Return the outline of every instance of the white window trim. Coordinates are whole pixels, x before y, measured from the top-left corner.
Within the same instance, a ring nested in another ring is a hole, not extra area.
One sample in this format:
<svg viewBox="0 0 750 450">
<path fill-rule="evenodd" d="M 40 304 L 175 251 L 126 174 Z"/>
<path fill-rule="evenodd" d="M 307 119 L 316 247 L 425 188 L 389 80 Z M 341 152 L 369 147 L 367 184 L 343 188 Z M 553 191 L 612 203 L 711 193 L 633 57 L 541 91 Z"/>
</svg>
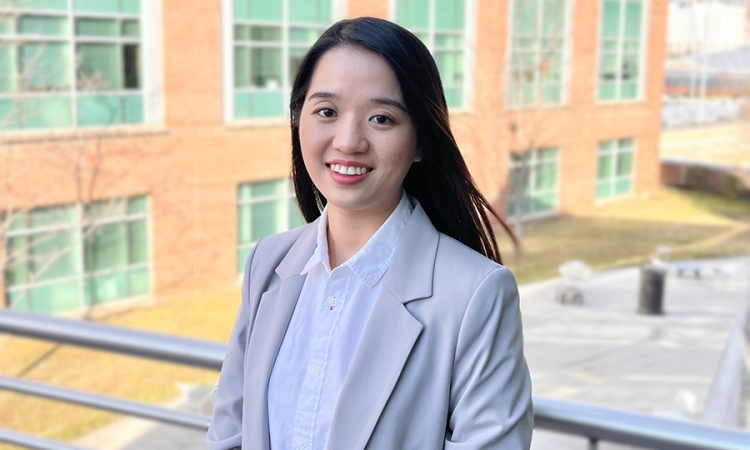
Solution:
<svg viewBox="0 0 750 450">
<path fill-rule="evenodd" d="M 602 56 L 602 41 L 601 36 L 603 23 L 602 16 L 603 4 L 604 0 L 598 0 L 597 30 L 597 47 L 595 73 L 594 102 L 598 105 L 608 105 L 620 103 L 624 104 L 641 102 L 645 100 L 645 92 L 648 69 L 647 65 L 648 57 L 648 37 L 650 33 L 651 0 L 642 0 L 641 35 L 639 51 L 639 61 L 640 67 L 639 78 L 637 86 L 638 91 L 636 97 L 632 99 L 624 99 L 620 98 L 620 87 L 621 79 L 618 77 L 616 86 L 617 98 L 611 99 L 600 99 L 599 94 L 600 76 L 599 72 Z M 620 18 L 620 29 L 624 31 L 624 21 L 625 16 L 623 13 Z M 621 47 L 618 51 L 618 66 L 621 69 L 620 59 L 622 55 Z M 628 0 L 619 0 L 621 8 Z"/>
<path fill-rule="evenodd" d="M 507 110 L 517 110 L 537 107 L 548 108 L 559 108 L 570 104 L 570 92 L 571 76 L 573 64 L 573 48 L 574 44 L 573 39 L 573 25 L 576 7 L 576 0 L 566 0 L 565 22 L 563 34 L 562 69 L 561 90 L 561 97 L 560 102 L 554 103 L 544 103 L 539 101 L 530 105 L 513 105 L 510 99 L 511 79 L 512 61 L 513 53 L 513 27 L 514 7 L 516 0 L 510 0 L 508 3 L 507 28 L 505 62 L 505 99 L 504 103 Z"/>
<path fill-rule="evenodd" d="M 288 114 L 275 117 L 241 118 L 234 118 L 234 32 L 233 0 L 222 0 L 222 59 L 223 103 L 223 115 L 225 124 L 247 123 L 251 124 L 262 123 L 270 123 L 286 124 L 285 120 L 288 120 Z M 287 10 L 288 0 L 273 0 L 282 2 L 282 22 L 270 22 L 275 25 L 282 24 L 282 41 L 279 48 L 285 50 L 291 47 L 288 38 L 289 25 Z M 346 0 L 331 0 L 332 24 L 346 17 Z M 288 73 L 288 57 L 282 57 L 282 73 L 286 77 Z M 288 90 L 283 86 L 278 90 L 283 92 Z M 253 43 L 254 48 L 264 44 Z M 289 89 L 291 89 L 293 80 L 289 80 Z M 247 22 L 262 23 L 258 21 L 251 21 Z M 272 47 L 279 47 L 277 43 Z M 323 28 L 323 24 L 318 28 Z"/>
<path fill-rule="evenodd" d="M 153 270 L 153 235 L 151 215 L 151 201 L 150 196 L 146 196 L 146 213 L 126 213 L 122 215 L 88 222 L 84 221 L 84 213 L 86 204 L 79 202 L 62 206 L 73 206 L 75 210 L 75 216 L 69 224 L 46 226 L 7 231 L 3 241 L 4 253 L 10 239 L 52 233 L 75 232 L 76 238 L 70 246 L 75 246 L 78 262 L 78 274 L 74 275 L 47 280 L 43 280 L 11 286 L 5 285 L 3 296 L 10 292 L 24 291 L 52 284 L 62 283 L 77 280 L 79 285 L 79 306 L 82 310 L 95 305 L 86 303 L 86 280 L 94 276 L 149 267 L 148 275 L 149 289 L 147 293 L 125 297 L 112 301 L 118 301 L 145 297 L 151 295 L 153 288 L 154 275 Z M 130 264 L 120 268 L 89 272 L 85 268 L 85 246 L 84 231 L 87 225 L 93 225 L 99 226 L 108 224 L 133 222 L 145 219 L 148 236 L 148 256 L 145 262 Z M 121 199 L 126 203 L 131 197 Z"/>
<path fill-rule="evenodd" d="M 598 205 L 626 198 L 631 197 L 636 193 L 637 153 L 637 139 L 633 137 L 622 137 L 618 138 L 602 140 L 597 143 L 596 159 L 594 183 L 594 203 Z M 606 198 L 596 199 L 596 190 L 600 182 L 598 179 L 598 174 L 599 144 L 610 141 L 615 143 L 614 151 L 612 152 L 613 160 L 613 175 L 608 181 L 612 194 Z M 630 175 L 619 177 L 616 175 L 617 165 L 617 156 L 620 153 L 619 140 L 632 140 L 633 144 L 631 152 L 632 156 L 632 170 Z M 615 190 L 617 181 L 627 179 L 631 179 L 631 188 L 629 192 L 617 195 Z"/>
<path fill-rule="evenodd" d="M 474 105 L 474 94 L 475 61 L 477 25 L 477 0 L 465 0 L 465 17 L 463 34 L 464 38 L 464 82 L 461 90 L 463 102 L 460 107 L 449 108 L 450 113 L 472 112 Z M 429 0 L 430 16 L 428 20 L 428 33 L 429 39 L 425 44 L 432 55 L 435 32 L 434 21 L 435 4 L 436 0 Z M 388 0 L 389 10 L 388 16 L 390 21 L 396 23 L 397 0 Z"/>
<path fill-rule="evenodd" d="M 560 146 L 550 146 L 548 147 L 543 147 L 533 150 L 527 163 L 529 167 L 529 182 L 533 187 L 536 176 L 536 168 L 542 163 L 554 162 L 557 167 L 556 183 L 554 189 L 540 191 L 543 193 L 552 192 L 556 192 L 555 207 L 548 210 L 536 211 L 521 215 L 521 220 L 529 220 L 556 215 L 560 209 L 560 190 L 562 173 L 560 169 L 561 157 L 562 152 Z M 554 158 L 539 160 L 538 153 L 541 150 L 550 150 L 554 149 L 558 152 Z M 515 162 L 511 160 L 510 168 L 511 172 L 515 169 L 523 165 L 519 162 Z M 524 199 L 533 197 L 533 195 L 540 195 L 535 191 L 532 195 L 527 189 L 524 193 Z M 509 186 L 508 191 L 508 205 L 515 201 L 514 197 L 511 195 Z M 514 220 L 517 216 L 513 214 L 509 219 Z"/>
<path fill-rule="evenodd" d="M 47 96 L 59 96 L 66 92 L 71 102 L 71 127 L 28 129 L 10 129 L 5 132 L 20 133 L 42 133 L 54 130 L 85 130 L 101 128 L 112 128 L 135 127 L 163 123 L 163 105 L 161 17 L 161 2 L 145 0 L 141 0 L 141 14 L 116 13 L 108 14 L 92 12 L 75 12 L 73 0 L 68 0 L 68 9 L 59 11 L 22 8 L 0 8 L 0 12 L 11 14 L 25 12 L 38 16 L 67 18 L 69 27 L 67 36 L 27 35 L 10 34 L 4 35 L 2 40 L 16 40 L 66 43 L 69 47 L 69 58 L 71 62 L 76 61 L 76 43 L 83 42 L 140 43 L 141 65 L 141 88 L 137 90 L 112 90 L 92 92 L 79 92 L 77 88 L 76 66 L 72 64 L 68 69 L 71 82 L 69 90 L 37 93 L 25 93 L 17 92 L 0 94 L 0 98 L 39 98 Z M 142 96 L 143 122 L 135 124 L 122 124 L 87 126 L 78 125 L 77 101 L 79 97 L 106 94 L 138 94 Z M 139 19 L 141 35 L 139 38 L 116 37 L 95 37 L 75 36 L 75 18 L 109 19 Z"/>
</svg>

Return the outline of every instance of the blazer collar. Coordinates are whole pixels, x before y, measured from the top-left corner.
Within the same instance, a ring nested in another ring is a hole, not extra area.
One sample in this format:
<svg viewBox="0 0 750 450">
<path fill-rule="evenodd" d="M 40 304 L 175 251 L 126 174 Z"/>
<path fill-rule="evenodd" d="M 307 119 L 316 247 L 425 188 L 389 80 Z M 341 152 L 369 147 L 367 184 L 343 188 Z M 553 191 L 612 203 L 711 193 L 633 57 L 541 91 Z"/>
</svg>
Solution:
<svg viewBox="0 0 750 450">
<path fill-rule="evenodd" d="M 300 275 L 316 247 L 317 233 L 318 225 L 321 219 L 319 218 L 305 226 L 305 229 L 297 240 L 292 246 L 275 270 L 282 282 L 296 275 Z"/>
</svg>

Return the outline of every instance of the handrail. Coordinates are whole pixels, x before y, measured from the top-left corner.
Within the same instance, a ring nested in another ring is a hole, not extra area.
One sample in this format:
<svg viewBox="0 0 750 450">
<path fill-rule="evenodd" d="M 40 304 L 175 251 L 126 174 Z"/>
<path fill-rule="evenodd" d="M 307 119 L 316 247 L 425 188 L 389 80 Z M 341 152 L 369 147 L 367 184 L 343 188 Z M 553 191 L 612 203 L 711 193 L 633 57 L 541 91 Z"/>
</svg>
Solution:
<svg viewBox="0 0 750 450">
<path fill-rule="evenodd" d="M 81 447 L 75 446 L 41 438 L 7 430 L 0 429 L 0 442 L 23 447 L 35 450 L 88 450 Z"/>
<path fill-rule="evenodd" d="M 568 401 L 534 396 L 534 427 L 588 437 L 593 444 L 601 440 L 662 450 L 746 450 L 750 441 L 750 433 L 714 427 Z M 75 320 L 0 309 L 0 331 L 34 338 L 60 342 L 108 351 L 174 362 L 203 368 L 220 369 L 226 347 L 220 344 Z M 111 410 L 131 414 L 147 411 L 153 412 L 152 420 L 162 413 L 153 407 L 133 408 L 131 402 L 60 388 L 54 388 L 36 383 L 0 378 L 0 389 L 10 389 L 29 394 Z M 37 447 L 17 441 L 11 443 L 41 450 L 75 450 L 75 447 Z M 8 436 L 24 436 L 0 429 L 0 443 Z"/>
</svg>

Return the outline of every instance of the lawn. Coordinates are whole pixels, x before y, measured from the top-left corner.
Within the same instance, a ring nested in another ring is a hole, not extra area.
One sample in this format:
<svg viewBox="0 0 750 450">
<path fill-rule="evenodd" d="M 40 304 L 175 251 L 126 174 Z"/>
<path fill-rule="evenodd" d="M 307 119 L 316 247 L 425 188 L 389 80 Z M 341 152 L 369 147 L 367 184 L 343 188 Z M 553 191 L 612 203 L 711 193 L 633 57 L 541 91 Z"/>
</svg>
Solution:
<svg viewBox="0 0 750 450">
<path fill-rule="evenodd" d="M 628 199 L 610 203 L 583 217 L 560 217 L 524 224 L 522 256 L 516 259 L 506 239 L 501 242 L 507 265 L 513 269 L 520 284 L 556 276 L 558 265 L 571 259 L 581 259 L 597 269 L 636 264 L 646 260 L 658 245 L 666 245 L 673 249 L 674 256 L 681 259 L 750 254 L 750 203 L 746 200 L 729 200 L 705 193 L 664 189 L 644 199 Z M 17 377 L 129 399 L 159 404 L 179 396 L 175 382 L 196 383 L 215 382 L 218 373 L 95 351 L 0 335 L 0 375 Z M 104 323 L 223 342 L 227 340 L 239 297 L 239 285 L 234 284 L 206 292 L 162 297 L 156 304 L 114 314 L 100 320 Z M 35 398 L 0 392 L 0 427 L 51 438 L 72 441 L 116 419 L 117 415 Z M 0 445 L 0 449 L 7 450 L 12 447 Z"/>
</svg>

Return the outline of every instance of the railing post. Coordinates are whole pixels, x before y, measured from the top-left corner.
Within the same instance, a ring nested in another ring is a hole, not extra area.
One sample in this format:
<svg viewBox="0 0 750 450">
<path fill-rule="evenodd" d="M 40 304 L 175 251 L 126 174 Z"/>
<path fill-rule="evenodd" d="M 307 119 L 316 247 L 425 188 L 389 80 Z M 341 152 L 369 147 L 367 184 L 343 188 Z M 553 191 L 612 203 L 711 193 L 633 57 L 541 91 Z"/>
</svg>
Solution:
<svg viewBox="0 0 750 450">
<path fill-rule="evenodd" d="M 597 450 L 598 448 L 598 441 L 599 439 L 595 437 L 589 437 L 589 441 L 588 450 Z"/>
</svg>

